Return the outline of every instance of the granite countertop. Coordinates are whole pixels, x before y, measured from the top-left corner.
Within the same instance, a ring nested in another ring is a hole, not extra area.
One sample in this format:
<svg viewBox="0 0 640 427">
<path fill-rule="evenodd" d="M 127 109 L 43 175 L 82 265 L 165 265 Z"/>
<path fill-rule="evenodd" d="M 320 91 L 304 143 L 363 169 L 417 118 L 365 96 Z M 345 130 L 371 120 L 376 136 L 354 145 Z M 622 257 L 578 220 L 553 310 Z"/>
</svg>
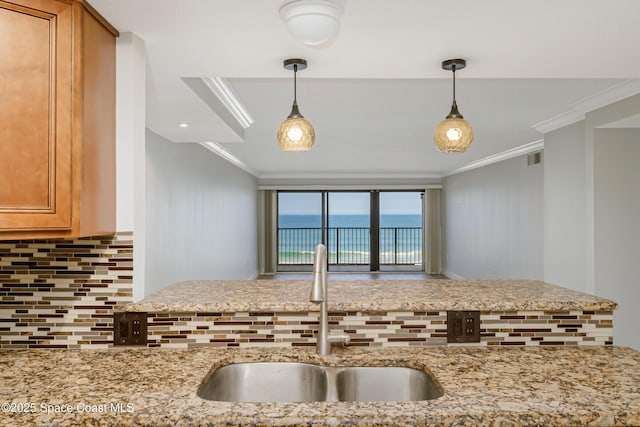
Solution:
<svg viewBox="0 0 640 427">
<path fill-rule="evenodd" d="M 617 309 L 617 304 L 612 301 L 539 281 L 521 280 L 358 280 L 350 281 L 329 279 L 329 310 L 340 311 L 433 311 L 456 310 L 507 311 L 529 310 L 562 311 L 580 310 L 609 311 Z M 210 281 L 182 281 L 164 288 L 135 303 L 119 307 L 125 311 L 154 312 L 235 312 L 262 311 L 319 311 L 318 305 L 309 302 L 310 281 L 294 280 Z"/>
<path fill-rule="evenodd" d="M 0 350 L 0 401 L 2 408 L 0 423 L 3 427 L 31 425 L 51 426 L 64 425 L 122 426 L 251 425 L 434 425 L 512 426 L 640 425 L 640 352 L 620 347 L 552 348 L 509 348 L 447 347 L 413 348 L 402 347 L 382 350 L 351 348 L 342 349 L 328 357 L 318 357 L 312 349 L 243 349 L 225 350 L 209 348 L 186 349 L 68 350 Z M 430 401 L 395 402 L 232 403 L 203 400 L 196 393 L 200 382 L 212 369 L 225 364 L 249 361 L 299 361 L 329 365 L 395 365 L 431 370 L 444 389 L 444 396 Z"/>
</svg>

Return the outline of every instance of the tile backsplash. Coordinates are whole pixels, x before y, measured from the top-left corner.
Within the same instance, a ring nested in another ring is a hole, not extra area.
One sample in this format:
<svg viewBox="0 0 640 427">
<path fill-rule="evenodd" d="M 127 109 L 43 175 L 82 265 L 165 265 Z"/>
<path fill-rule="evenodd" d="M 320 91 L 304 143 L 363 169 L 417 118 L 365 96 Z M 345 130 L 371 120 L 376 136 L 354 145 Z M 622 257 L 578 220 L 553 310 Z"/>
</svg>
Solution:
<svg viewBox="0 0 640 427">
<path fill-rule="evenodd" d="M 5 241 L 0 242 L 0 349 L 46 348 L 106 348 L 111 346 L 113 341 L 113 306 L 132 302 L 133 278 L 133 232 L 122 232 L 114 235 L 72 239 Z"/>
<path fill-rule="evenodd" d="M 115 307 L 132 302 L 133 278 L 133 232 L 122 232 L 115 235 L 64 240 L 0 241 L 0 349 L 51 348 L 109 348 L 113 346 L 113 315 Z M 315 345 L 318 326 L 318 312 L 270 312 L 192 313 L 148 313 L 148 347 L 173 347 L 184 348 L 198 346 L 241 347 L 290 347 Z M 549 345 L 611 345 L 613 341 L 613 312 L 609 311 L 517 311 L 511 312 L 483 311 L 480 317 L 481 343 L 448 345 L 528 346 Z M 375 347 L 447 345 L 447 311 L 421 312 L 330 312 L 331 331 L 350 333 L 352 340 L 351 345 Z"/>
<path fill-rule="evenodd" d="M 454 346 L 534 346 L 557 345 L 566 346 L 601 345 L 613 345 L 613 311 L 516 311 L 512 312 L 484 311 L 480 314 L 481 343 L 447 344 L 447 311 L 421 312 L 350 312 L 329 312 L 331 332 L 346 333 L 351 336 L 351 346 L 377 347 L 447 345 Z M 291 347 L 315 345 L 318 326 L 318 312 L 243 312 L 229 313 L 214 312 L 210 313 L 148 313 L 148 347 L 184 348 L 202 346 L 233 347 Z"/>
</svg>

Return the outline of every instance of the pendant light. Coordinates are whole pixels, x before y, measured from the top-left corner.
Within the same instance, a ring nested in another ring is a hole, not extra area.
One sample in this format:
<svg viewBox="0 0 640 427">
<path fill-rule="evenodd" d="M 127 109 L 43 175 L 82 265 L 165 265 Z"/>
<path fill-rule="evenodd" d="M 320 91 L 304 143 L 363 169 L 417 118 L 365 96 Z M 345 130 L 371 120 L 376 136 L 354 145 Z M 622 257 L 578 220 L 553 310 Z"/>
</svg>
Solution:
<svg viewBox="0 0 640 427">
<path fill-rule="evenodd" d="M 280 126 L 277 133 L 279 145 L 283 151 L 307 151 L 311 149 L 314 144 L 315 138 L 315 133 L 313 127 L 302 115 L 298 108 L 296 96 L 296 76 L 298 70 L 304 70 L 307 66 L 307 61 L 303 59 L 288 59 L 284 61 L 284 69 L 294 70 L 294 98 L 291 112 L 287 118 Z"/>
<path fill-rule="evenodd" d="M 434 135 L 435 144 L 440 151 L 444 153 L 461 153 L 466 151 L 473 141 L 474 136 L 472 127 L 463 117 L 458 110 L 455 97 L 455 71 L 466 67 L 466 61 L 463 59 L 450 59 L 442 62 L 442 68 L 453 72 L 453 101 L 450 113 L 446 117 L 446 119 L 439 124 L 436 129 Z"/>
</svg>

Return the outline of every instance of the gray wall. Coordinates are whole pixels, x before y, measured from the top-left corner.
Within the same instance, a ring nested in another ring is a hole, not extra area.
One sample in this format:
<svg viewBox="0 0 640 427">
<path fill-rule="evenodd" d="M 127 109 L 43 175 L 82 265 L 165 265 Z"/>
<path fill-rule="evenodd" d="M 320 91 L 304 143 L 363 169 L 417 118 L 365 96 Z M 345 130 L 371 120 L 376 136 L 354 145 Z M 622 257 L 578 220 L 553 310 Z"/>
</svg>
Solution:
<svg viewBox="0 0 640 427">
<path fill-rule="evenodd" d="M 595 272 L 596 294 L 619 302 L 619 308 L 614 314 L 615 329 L 614 338 L 615 345 L 625 345 L 640 349 L 640 335 L 638 331 L 639 322 L 636 314 L 640 303 L 640 277 L 637 270 L 640 252 L 640 169 L 638 165 L 640 158 L 640 129 L 596 129 L 594 135 L 594 185 L 595 255 Z"/>
<path fill-rule="evenodd" d="M 544 185 L 544 281 L 580 291 L 586 291 L 586 269 L 585 258 L 586 238 L 585 149 L 585 129 L 584 120 L 564 128 L 545 134 Z"/>
<path fill-rule="evenodd" d="M 521 156 L 485 167 L 446 177 L 443 181 L 443 246 L 445 274 L 453 278 L 502 278 L 543 279 L 543 169 L 542 164 L 527 166 L 527 156 Z"/>
<path fill-rule="evenodd" d="M 200 279 L 253 279 L 257 273 L 257 186 L 255 178 L 197 144 L 175 144 L 152 132 L 146 131 L 146 282 L 145 295 L 177 281 Z"/>
<path fill-rule="evenodd" d="M 545 265 L 544 280 L 615 300 L 621 306 L 614 314 L 614 343 L 640 349 L 640 335 L 634 313 L 640 303 L 640 293 L 634 265 L 637 261 L 639 234 L 640 177 L 636 163 L 640 158 L 638 147 L 640 143 L 638 129 L 612 129 L 618 126 L 628 126 L 631 118 L 640 114 L 640 95 L 634 95 L 587 113 L 584 120 L 545 135 L 545 238 L 544 243 Z"/>
</svg>

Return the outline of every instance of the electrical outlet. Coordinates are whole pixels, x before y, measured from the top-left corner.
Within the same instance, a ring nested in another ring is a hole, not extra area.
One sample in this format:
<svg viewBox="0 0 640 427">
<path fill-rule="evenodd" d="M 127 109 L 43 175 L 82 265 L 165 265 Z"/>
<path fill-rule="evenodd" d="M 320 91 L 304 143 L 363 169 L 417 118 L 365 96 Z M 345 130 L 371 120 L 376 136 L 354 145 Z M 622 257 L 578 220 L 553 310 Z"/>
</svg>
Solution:
<svg viewBox="0 0 640 427">
<path fill-rule="evenodd" d="M 114 345 L 142 345 L 146 346 L 147 342 L 147 312 L 116 312 L 114 315 Z"/>
<path fill-rule="evenodd" d="M 480 311 L 447 311 L 447 343 L 457 343 L 480 342 Z"/>
</svg>

